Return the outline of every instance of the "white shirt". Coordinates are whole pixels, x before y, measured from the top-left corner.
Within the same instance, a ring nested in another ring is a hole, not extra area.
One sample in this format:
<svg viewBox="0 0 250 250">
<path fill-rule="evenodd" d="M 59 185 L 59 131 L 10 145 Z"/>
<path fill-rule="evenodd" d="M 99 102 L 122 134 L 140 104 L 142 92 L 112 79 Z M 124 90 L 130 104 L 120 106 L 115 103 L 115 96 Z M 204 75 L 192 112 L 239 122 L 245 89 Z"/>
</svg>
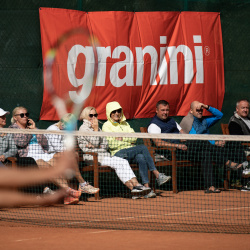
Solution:
<svg viewBox="0 0 250 250">
<path fill-rule="evenodd" d="M 152 122 L 148 128 L 148 133 L 157 134 L 161 133 L 161 129 L 160 127 L 153 123 Z M 182 129 L 178 123 L 176 122 L 175 121 L 178 130 L 180 131 Z"/>
<path fill-rule="evenodd" d="M 49 153 L 54 153 L 61 152 L 65 150 L 64 141 L 64 137 L 63 135 L 55 134 L 48 134 L 44 135 L 46 136 L 48 141 L 49 147 Z M 56 131 L 60 131 L 60 129 L 54 124 L 50 126 L 46 129 L 49 130 Z"/>
<path fill-rule="evenodd" d="M 250 130 L 250 120 L 247 118 L 242 118 L 241 116 L 241 118 L 245 123 L 248 127 Z"/>
</svg>

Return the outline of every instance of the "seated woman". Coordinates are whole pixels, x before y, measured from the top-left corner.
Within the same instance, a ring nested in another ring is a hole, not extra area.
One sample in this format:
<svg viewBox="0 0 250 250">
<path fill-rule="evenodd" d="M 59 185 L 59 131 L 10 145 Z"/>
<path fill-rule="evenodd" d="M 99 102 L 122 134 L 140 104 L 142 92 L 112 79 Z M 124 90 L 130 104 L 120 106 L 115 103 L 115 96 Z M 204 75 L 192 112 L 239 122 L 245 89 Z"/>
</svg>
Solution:
<svg viewBox="0 0 250 250">
<path fill-rule="evenodd" d="M 49 149 L 48 153 L 57 153 L 62 152 L 65 150 L 64 141 L 64 137 L 63 135 L 55 134 L 46 134 L 47 140 L 48 138 Z M 77 166 L 75 176 L 77 179 L 79 183 L 79 190 L 84 193 L 95 194 L 95 193 L 99 192 L 99 188 L 96 188 L 92 186 L 87 182 L 82 177 L 78 167 Z M 60 121 L 48 127 L 47 130 L 57 131 L 64 130 L 66 127 L 68 122 L 73 118 L 74 118 L 74 114 L 68 113 L 62 117 Z M 78 159 L 78 155 L 76 152 L 76 159 Z"/>
<path fill-rule="evenodd" d="M 19 157 L 30 157 L 34 158 L 39 168 L 46 168 L 55 167 L 57 159 L 56 154 L 52 153 L 47 153 L 49 148 L 47 139 L 44 135 L 40 134 L 22 134 L 17 133 L 13 135 L 14 141 L 17 147 Z M 12 111 L 12 116 L 10 128 L 19 129 L 36 129 L 35 122 L 29 118 L 29 113 L 25 107 L 17 107 Z M 76 190 L 72 189 L 68 186 L 67 180 L 64 178 L 55 178 L 51 181 L 56 185 L 67 190 L 68 196 L 66 196 L 64 200 L 64 204 L 75 204 L 79 202 L 79 198 L 81 195 L 81 191 Z"/>
<path fill-rule="evenodd" d="M 145 187 L 139 184 L 127 160 L 117 157 L 110 157 L 108 150 L 107 152 L 108 147 L 108 143 L 105 137 L 91 136 L 79 136 L 78 141 L 79 147 L 85 152 L 94 152 L 98 153 L 98 163 L 102 165 L 106 165 L 114 169 L 117 175 L 122 182 L 130 189 L 132 193 L 137 193 L 141 195 L 146 195 L 152 190 L 148 187 Z M 79 130 L 85 132 L 102 131 L 98 126 L 97 112 L 94 107 L 87 107 L 81 112 L 80 119 L 84 121 Z M 84 154 L 84 158 L 86 162 L 93 163 L 93 155 Z"/>
<path fill-rule="evenodd" d="M 149 187 L 148 169 L 153 172 L 157 180 L 158 185 L 162 185 L 172 178 L 162 173 L 159 173 L 154 164 L 154 162 L 146 146 L 144 145 L 139 145 L 135 146 L 137 138 L 119 137 L 108 137 L 109 147 L 111 151 L 111 155 L 127 159 L 130 163 L 135 162 L 139 164 L 139 170 L 143 183 L 145 187 Z M 111 102 L 106 105 L 106 113 L 108 121 L 104 123 L 103 128 L 102 128 L 104 132 L 117 132 L 134 133 L 134 131 L 126 121 L 126 117 L 124 116 L 122 108 L 118 102 Z M 144 198 L 151 198 L 156 197 L 156 194 L 152 191 Z"/>
<path fill-rule="evenodd" d="M 8 157 L 15 156 L 17 152 L 17 149 L 13 139 L 12 134 L 1 133 L 1 129 L 3 129 L 6 124 L 6 115 L 9 114 L 9 111 L 4 111 L 4 110 L 0 108 L 0 167 L 4 166 L 4 164 L 7 160 Z"/>
</svg>

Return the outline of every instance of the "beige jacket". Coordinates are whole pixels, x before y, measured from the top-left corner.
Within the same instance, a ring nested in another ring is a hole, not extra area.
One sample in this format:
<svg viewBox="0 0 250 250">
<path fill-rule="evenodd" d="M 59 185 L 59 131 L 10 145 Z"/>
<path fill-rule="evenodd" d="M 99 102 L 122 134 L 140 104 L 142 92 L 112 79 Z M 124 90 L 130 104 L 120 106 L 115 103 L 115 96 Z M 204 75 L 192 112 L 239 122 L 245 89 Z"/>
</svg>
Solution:
<svg viewBox="0 0 250 250">
<path fill-rule="evenodd" d="M 105 137 L 93 136 L 78 136 L 78 143 L 83 152 L 94 152 L 98 153 L 98 162 L 101 163 L 105 156 L 106 157 L 110 157 L 110 153 L 106 150 L 108 150 L 108 143 Z M 79 131 L 88 132 L 92 132 L 95 130 L 91 127 L 91 123 L 87 120 L 84 119 L 83 122 L 84 123 L 80 126 Z M 84 154 L 83 157 L 85 161 L 93 161 L 93 157 L 92 155 Z M 91 148 L 90 146 L 91 145 L 95 148 Z M 101 131 L 100 127 L 99 130 L 100 131 Z"/>
</svg>

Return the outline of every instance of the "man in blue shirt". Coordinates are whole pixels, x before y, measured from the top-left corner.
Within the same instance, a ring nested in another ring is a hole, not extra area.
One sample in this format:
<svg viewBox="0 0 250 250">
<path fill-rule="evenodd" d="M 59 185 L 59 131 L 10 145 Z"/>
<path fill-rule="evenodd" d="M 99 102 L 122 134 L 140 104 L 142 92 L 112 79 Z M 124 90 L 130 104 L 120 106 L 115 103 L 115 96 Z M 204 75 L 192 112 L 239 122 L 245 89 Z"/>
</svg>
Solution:
<svg viewBox="0 0 250 250">
<path fill-rule="evenodd" d="M 236 147 L 232 147 L 231 143 L 224 143 L 226 142 L 221 140 L 219 141 L 199 142 L 201 151 L 204 156 L 204 160 L 201 165 L 204 179 L 204 184 L 206 187 L 206 193 L 216 193 L 221 191 L 214 187 L 213 164 L 212 160 L 217 163 L 226 164 L 227 167 L 237 171 L 239 169 L 242 167 L 242 164 L 236 163 L 245 161 L 245 157 L 242 151 L 237 152 Z M 185 132 L 191 134 L 209 134 L 209 128 L 221 119 L 223 115 L 223 113 L 216 109 L 200 102 L 196 101 L 191 103 L 190 110 L 187 116 L 184 117 L 180 125 Z M 213 115 L 209 117 L 203 117 L 203 110 L 205 109 Z"/>
</svg>

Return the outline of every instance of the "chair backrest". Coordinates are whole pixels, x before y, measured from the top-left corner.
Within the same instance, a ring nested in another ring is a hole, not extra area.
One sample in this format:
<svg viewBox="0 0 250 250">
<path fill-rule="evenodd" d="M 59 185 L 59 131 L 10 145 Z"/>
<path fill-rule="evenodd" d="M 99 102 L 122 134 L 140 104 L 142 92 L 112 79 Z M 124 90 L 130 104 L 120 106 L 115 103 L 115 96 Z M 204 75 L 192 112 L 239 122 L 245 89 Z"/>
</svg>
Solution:
<svg viewBox="0 0 250 250">
<path fill-rule="evenodd" d="M 147 127 L 140 127 L 140 131 L 143 133 L 147 133 Z"/>
<path fill-rule="evenodd" d="M 229 133 L 228 124 L 225 124 L 221 123 L 222 134 L 223 133 L 225 135 L 229 135 Z"/>
<path fill-rule="evenodd" d="M 148 147 L 149 148 L 153 147 L 152 146 L 151 141 L 149 138 L 143 138 L 144 145 Z M 148 127 L 140 127 L 140 131 L 143 133 L 148 133 L 147 128 Z"/>
</svg>

